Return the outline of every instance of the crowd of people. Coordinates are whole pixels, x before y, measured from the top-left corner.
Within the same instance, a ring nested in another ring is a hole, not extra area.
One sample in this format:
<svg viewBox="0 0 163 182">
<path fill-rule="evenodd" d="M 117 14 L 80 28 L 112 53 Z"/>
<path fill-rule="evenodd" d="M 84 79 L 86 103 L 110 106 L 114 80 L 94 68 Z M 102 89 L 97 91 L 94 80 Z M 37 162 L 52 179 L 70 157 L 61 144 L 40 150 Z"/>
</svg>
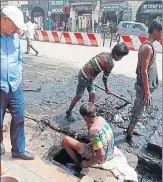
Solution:
<svg viewBox="0 0 163 182">
<path fill-rule="evenodd" d="M 90 143 L 86 144 L 80 142 L 74 138 L 67 136 L 63 138 L 63 144 L 66 150 L 78 168 L 83 168 L 91 166 L 98 163 L 104 163 L 107 161 L 111 161 L 114 157 L 114 136 L 111 128 L 108 122 L 102 117 L 98 117 L 96 114 L 95 99 L 95 80 L 99 73 L 103 72 L 102 80 L 107 94 L 111 92 L 107 84 L 108 78 L 114 67 L 116 61 L 120 61 L 123 57 L 128 55 L 129 51 L 125 43 L 120 43 L 115 45 L 110 53 L 106 52 L 101 53 L 95 56 L 79 70 L 78 79 L 78 83 L 75 97 L 73 99 L 66 113 L 67 118 L 69 122 L 75 121 L 72 115 L 72 110 L 76 104 L 82 97 L 86 88 L 89 93 L 89 102 L 82 105 L 79 112 L 86 123 L 88 128 L 88 134 Z M 1 14 L 1 83 L 0 87 L 1 103 L 0 107 L 1 111 L 0 120 L 0 132 L 1 156 L 6 152 L 3 143 L 3 122 L 6 111 L 7 108 L 12 116 L 10 132 L 12 149 L 11 150 L 13 158 L 20 158 L 26 160 L 32 160 L 36 157 L 32 153 L 25 151 L 25 144 L 24 121 L 25 120 L 23 95 L 21 81 L 22 83 L 22 57 L 21 44 L 17 32 L 20 29 L 28 32 L 30 25 L 30 23 L 25 24 L 22 12 L 17 7 L 8 6 L 3 8 Z M 133 132 L 137 122 L 141 120 L 145 107 L 150 105 L 152 96 L 151 95 L 158 86 L 158 77 L 156 61 L 156 53 L 153 44 L 154 41 L 159 41 L 162 37 L 162 23 L 158 20 L 153 20 L 148 30 L 149 34 L 147 40 L 141 46 L 138 52 L 138 62 L 136 70 L 136 74 L 137 74 L 135 86 L 136 92 L 136 97 L 131 118 L 126 135 L 126 141 L 132 146 L 134 146 L 133 136 Z M 30 40 L 32 38 L 27 36 L 27 53 L 29 53 L 29 47 L 36 51 L 36 56 L 38 52 L 32 47 Z M 112 25 L 112 22 L 107 22 L 108 27 Z M 95 22 L 95 30 L 97 27 L 97 23 Z"/>
</svg>

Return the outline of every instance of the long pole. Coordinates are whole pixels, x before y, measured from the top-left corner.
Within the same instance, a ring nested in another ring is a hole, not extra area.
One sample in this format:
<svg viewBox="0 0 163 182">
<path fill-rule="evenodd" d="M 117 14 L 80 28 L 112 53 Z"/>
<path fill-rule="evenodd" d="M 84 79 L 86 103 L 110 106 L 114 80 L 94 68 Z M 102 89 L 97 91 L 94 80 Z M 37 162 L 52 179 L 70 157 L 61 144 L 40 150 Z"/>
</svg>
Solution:
<svg viewBox="0 0 163 182">
<path fill-rule="evenodd" d="M 48 29 L 49 31 L 51 27 L 50 26 L 50 14 L 49 16 L 50 8 L 50 1 L 48 1 Z"/>
<path fill-rule="evenodd" d="M 118 3 L 119 5 L 117 16 L 117 27 L 119 23 L 119 19 L 120 7 L 120 0 L 119 1 Z"/>
</svg>

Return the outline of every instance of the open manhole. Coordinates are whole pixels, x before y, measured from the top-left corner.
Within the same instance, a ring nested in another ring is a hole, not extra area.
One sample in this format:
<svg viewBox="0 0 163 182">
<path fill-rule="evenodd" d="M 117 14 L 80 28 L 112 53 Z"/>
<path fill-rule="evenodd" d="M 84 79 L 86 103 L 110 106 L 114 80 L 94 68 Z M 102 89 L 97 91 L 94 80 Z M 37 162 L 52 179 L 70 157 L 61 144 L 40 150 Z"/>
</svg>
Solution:
<svg viewBox="0 0 163 182">
<path fill-rule="evenodd" d="M 52 161 L 53 159 L 53 163 L 65 170 L 69 173 L 74 175 L 78 177 L 81 177 L 80 173 L 82 169 L 75 168 L 75 166 L 74 162 L 68 154 L 66 150 L 65 150 L 63 146 L 60 146 L 60 148 L 53 147 L 49 153 L 49 157 Z M 89 143 L 89 141 L 87 137 L 83 135 L 81 135 L 79 134 L 76 139 L 81 142 L 85 143 Z M 81 155 L 77 153 L 78 152 L 74 150 L 74 151 L 78 158 L 81 163 L 83 159 L 82 159 Z"/>
<path fill-rule="evenodd" d="M 73 161 L 64 148 L 63 148 L 53 157 L 53 161 L 54 160 L 59 163 L 63 165 L 65 165 L 69 163 L 75 163 Z"/>
</svg>

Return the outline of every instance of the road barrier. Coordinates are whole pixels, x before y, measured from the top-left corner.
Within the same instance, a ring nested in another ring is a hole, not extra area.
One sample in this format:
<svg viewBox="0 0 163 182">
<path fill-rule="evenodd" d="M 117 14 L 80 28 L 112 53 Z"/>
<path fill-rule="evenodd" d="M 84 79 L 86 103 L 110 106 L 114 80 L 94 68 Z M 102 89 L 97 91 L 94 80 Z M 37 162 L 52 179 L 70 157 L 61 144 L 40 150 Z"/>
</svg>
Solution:
<svg viewBox="0 0 163 182">
<path fill-rule="evenodd" d="M 100 34 L 89 33 L 71 32 L 64 32 L 46 31 L 36 31 L 34 36 L 36 41 L 50 42 L 55 43 L 60 43 L 76 45 L 91 46 L 98 47 L 100 46 L 101 38 Z M 18 33 L 20 39 L 25 39 L 25 35 L 23 35 L 23 37 L 21 32 Z"/>
<path fill-rule="evenodd" d="M 36 31 L 34 36 L 36 41 L 50 42 L 55 43 L 59 43 L 77 45 L 90 46 L 99 47 L 103 46 L 102 43 L 101 34 L 91 33 L 72 32 L 65 32 L 47 31 Z M 148 37 L 142 36 L 126 35 L 122 35 L 120 38 L 120 42 L 125 42 L 129 49 L 129 50 L 133 50 L 135 51 L 139 50 L 141 44 L 145 42 L 147 38 Z M 156 51 L 157 52 L 162 53 L 162 41 L 159 42 L 155 41 L 154 44 Z M 25 39 L 25 37 L 20 31 L 18 34 L 20 39 Z"/>
<path fill-rule="evenodd" d="M 125 42 L 127 46 L 129 49 L 130 50 L 135 50 L 133 51 L 139 50 L 140 47 L 142 43 L 144 43 L 147 39 L 147 37 L 145 36 L 141 36 L 127 35 L 123 35 L 122 37 L 121 35 L 120 42 Z M 158 42 L 159 41 L 155 41 L 153 44 L 155 48 L 156 52 L 161 53 L 162 53 L 162 41 Z"/>
</svg>

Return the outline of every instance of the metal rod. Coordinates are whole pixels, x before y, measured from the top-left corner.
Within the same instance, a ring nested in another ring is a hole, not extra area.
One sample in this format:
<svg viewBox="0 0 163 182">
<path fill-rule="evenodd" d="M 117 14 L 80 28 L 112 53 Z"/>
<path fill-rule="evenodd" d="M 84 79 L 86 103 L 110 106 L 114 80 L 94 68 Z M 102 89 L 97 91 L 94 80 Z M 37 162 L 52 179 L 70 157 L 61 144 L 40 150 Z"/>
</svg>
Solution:
<svg viewBox="0 0 163 182">
<path fill-rule="evenodd" d="M 109 93 L 108 94 L 108 95 L 112 95 L 124 101 L 129 104 L 133 104 L 131 102 L 127 100 L 116 94 L 112 92 L 111 92 Z M 104 91 L 106 90 L 101 87 L 97 85 L 95 85 L 96 87 Z"/>
</svg>

